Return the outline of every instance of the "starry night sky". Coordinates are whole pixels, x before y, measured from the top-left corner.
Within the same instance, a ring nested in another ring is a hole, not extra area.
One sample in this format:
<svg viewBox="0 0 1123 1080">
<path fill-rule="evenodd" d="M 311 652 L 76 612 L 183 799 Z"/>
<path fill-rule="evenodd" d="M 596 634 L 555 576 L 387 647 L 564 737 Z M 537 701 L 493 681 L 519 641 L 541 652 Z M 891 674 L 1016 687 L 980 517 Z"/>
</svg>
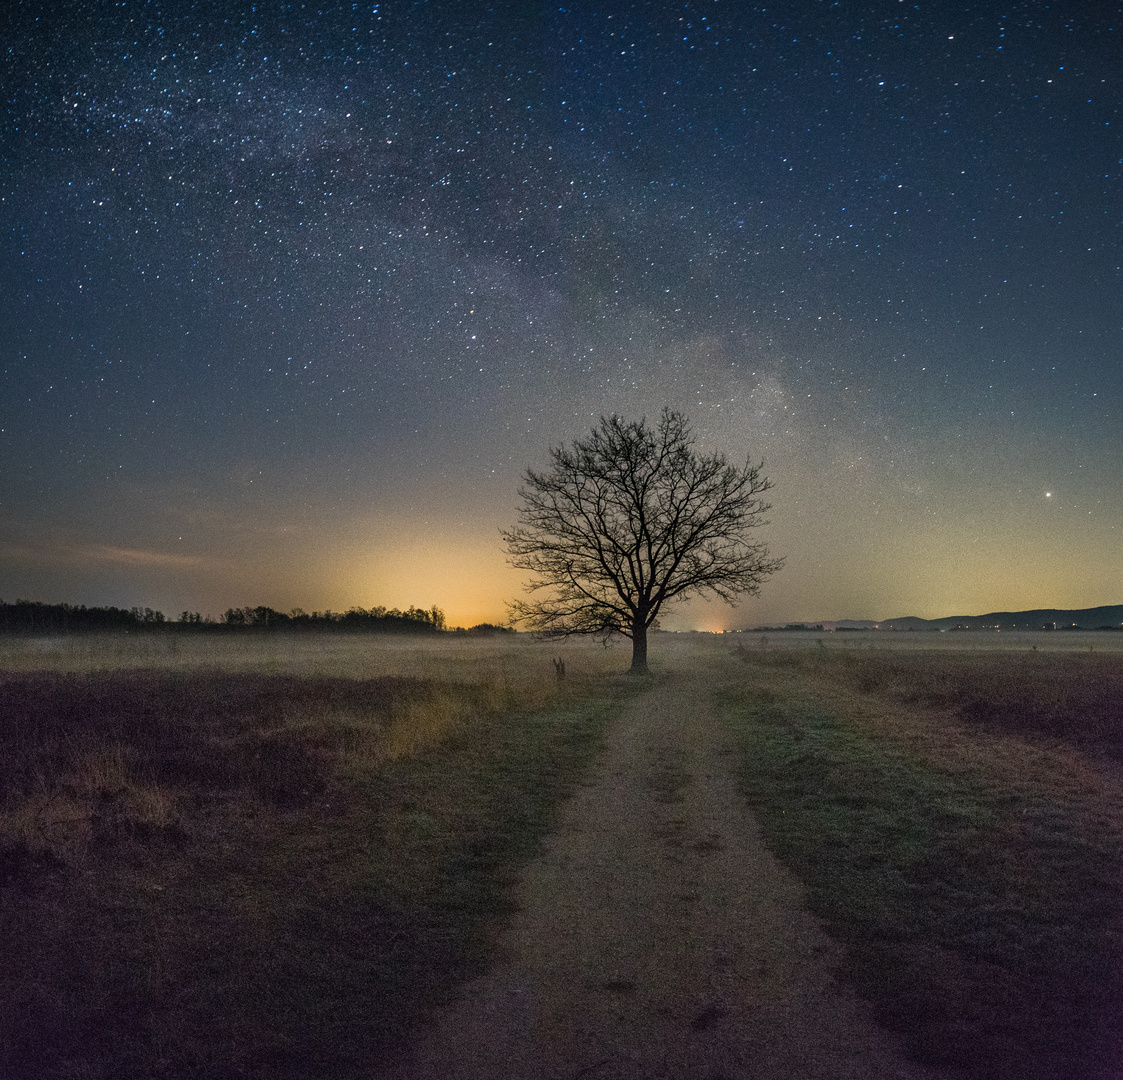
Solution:
<svg viewBox="0 0 1123 1080">
<path fill-rule="evenodd" d="M 441 605 L 453 624 L 501 620 L 520 580 L 506 565 L 497 528 L 513 524 L 519 475 L 610 412 L 654 418 L 665 404 L 686 411 L 703 448 L 761 460 L 775 484 L 767 540 L 788 565 L 739 610 L 696 603 L 663 622 L 670 627 L 735 627 L 779 620 L 951 615 L 1040 606 L 1079 607 L 1123 601 L 1123 8 L 1119 4 L 846 2 L 532 3 L 13 3 L 1 18 L 4 112 L 0 174 L 0 596 L 219 613 L 228 606 Z"/>
</svg>

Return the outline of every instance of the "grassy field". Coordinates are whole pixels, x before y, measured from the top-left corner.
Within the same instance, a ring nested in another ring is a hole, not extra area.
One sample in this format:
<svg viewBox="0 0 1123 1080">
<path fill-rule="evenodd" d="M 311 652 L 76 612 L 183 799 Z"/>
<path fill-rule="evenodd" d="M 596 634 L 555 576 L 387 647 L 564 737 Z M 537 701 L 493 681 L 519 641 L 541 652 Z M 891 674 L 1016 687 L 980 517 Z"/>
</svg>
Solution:
<svg viewBox="0 0 1123 1080">
<path fill-rule="evenodd" d="M 565 649 L 570 677 L 558 685 L 547 653 L 529 643 L 413 643 L 393 638 L 257 639 L 240 642 L 135 637 L 5 642 L 0 687 L 0 1072 L 5 1078 L 366 1077 L 427 1011 L 484 962 L 489 934 L 507 910 L 509 884 L 594 754 L 610 702 L 629 687 L 603 674 L 620 659 L 599 649 Z"/>
<path fill-rule="evenodd" d="M 594 757 L 614 702 L 646 685 L 625 675 L 627 650 L 543 647 L 522 639 L 420 641 L 393 637 L 132 635 L 0 641 L 0 1076 L 7 1078 L 366 1078 L 462 980 L 480 970 L 510 904 L 509 887 Z M 971 1080 L 1107 1080 L 1123 1070 L 1123 635 L 657 635 L 651 649 L 656 679 L 702 664 L 712 673 L 715 699 L 742 744 L 742 781 L 772 847 L 804 883 L 808 903 L 846 950 L 841 972 L 919 1059 Z M 549 659 L 561 654 L 569 676 L 559 685 Z"/>
<path fill-rule="evenodd" d="M 742 675 L 723 695 L 726 713 L 741 735 L 745 789 L 761 817 L 771 846 L 805 883 L 810 906 L 847 950 L 841 975 L 873 1003 L 881 1020 L 904 1035 L 914 1057 L 964 1077 L 1066 1080 L 1119 1077 L 1123 1063 L 1123 652 L 1085 634 L 1058 639 L 1059 650 L 999 647 L 989 635 L 977 649 L 837 647 L 837 640 L 736 649 Z"/>
</svg>

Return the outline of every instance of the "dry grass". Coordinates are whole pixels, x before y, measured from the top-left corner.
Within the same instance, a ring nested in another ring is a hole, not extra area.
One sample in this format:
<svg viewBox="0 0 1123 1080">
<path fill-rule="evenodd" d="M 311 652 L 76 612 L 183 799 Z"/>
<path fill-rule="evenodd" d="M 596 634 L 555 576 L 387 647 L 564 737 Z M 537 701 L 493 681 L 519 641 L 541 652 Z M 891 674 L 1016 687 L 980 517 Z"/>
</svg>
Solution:
<svg viewBox="0 0 1123 1080">
<path fill-rule="evenodd" d="M 171 672 L 216 671 L 367 679 L 387 675 L 435 679 L 447 682 L 477 683 L 483 676 L 517 680 L 553 672 L 548 659 L 553 655 L 576 658 L 571 675 L 576 678 L 619 670 L 626 663 L 627 649 L 621 644 L 607 650 L 580 643 L 541 644 L 524 635 L 483 638 L 359 633 L 188 634 L 176 633 L 99 634 L 40 637 L 0 635 L 0 671 L 10 674 L 29 672 L 83 673 L 149 669 Z"/>
<path fill-rule="evenodd" d="M 1123 760 L 1123 656 L 1100 652 L 1058 653 L 1021 651 L 1000 659 L 972 652 L 923 656 L 844 656 L 835 666 L 835 679 L 864 693 L 872 693 L 906 707 L 917 706 L 952 713 L 977 730 L 1061 741 L 1094 754 Z"/>
<path fill-rule="evenodd" d="M 0 966 L 0 1075 L 18 1080 L 48 1078 L 365 1077 L 428 1009 L 482 961 L 488 928 L 505 910 L 505 893 L 518 862 L 532 855 L 559 799 L 573 786 L 596 744 L 606 705 L 588 697 L 607 658 L 598 650 L 570 650 L 571 679 L 559 687 L 546 654 L 533 648 L 413 648 L 366 638 L 359 641 L 295 642 L 289 657 L 270 640 L 223 655 L 224 667 L 206 667 L 198 651 L 156 670 L 145 645 L 108 670 L 102 662 L 133 642 L 80 640 L 77 652 L 52 652 L 53 671 L 14 670 L 0 677 Z"/>
<path fill-rule="evenodd" d="M 835 653 L 806 650 L 744 656 L 742 685 L 728 700 L 746 745 L 745 781 L 776 849 L 804 878 L 811 904 L 849 951 L 845 974 L 875 1003 L 883 1020 L 902 1031 L 918 1058 L 978 1078 L 1077 1080 L 1117 1075 L 1123 1063 L 1123 1023 L 1123 795 L 1117 761 L 1121 659 L 1086 654 L 1011 656 L 977 653 Z"/>
<path fill-rule="evenodd" d="M 609 678 L 626 666 L 626 654 L 502 639 L 491 642 L 322 637 L 226 640 L 132 637 L 0 643 L 0 1047 L 0 1075 L 22 1080 L 258 1077 L 267 1080 L 368 1077 L 428 1010 L 483 962 L 517 865 L 534 853 L 556 807 L 590 761 L 614 695 L 635 689 L 635 680 Z M 660 634 L 652 648 L 654 669 L 707 668 L 745 745 L 745 784 L 775 849 L 805 881 L 809 902 L 848 951 L 844 972 L 922 1059 L 978 1080 L 1102 1080 L 1120 1074 L 1123 984 L 1123 798 L 1119 746 L 1122 656 L 1068 647 L 1052 653 L 987 641 L 983 651 L 924 650 L 911 634 L 889 649 L 785 637 L 796 646 Z M 549 659 L 563 653 L 570 677 L 559 687 Z"/>
</svg>

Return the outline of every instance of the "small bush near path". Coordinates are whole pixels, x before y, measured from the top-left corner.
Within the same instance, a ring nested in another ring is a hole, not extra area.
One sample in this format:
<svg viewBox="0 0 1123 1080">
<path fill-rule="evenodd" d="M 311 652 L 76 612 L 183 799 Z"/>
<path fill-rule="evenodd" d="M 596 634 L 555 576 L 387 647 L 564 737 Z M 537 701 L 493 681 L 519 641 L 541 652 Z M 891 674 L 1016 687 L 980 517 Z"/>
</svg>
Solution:
<svg viewBox="0 0 1123 1080">
<path fill-rule="evenodd" d="M 1123 786 L 1109 760 L 1118 747 L 1114 699 L 1089 684 L 1084 657 L 1011 672 L 1010 659 L 978 656 L 898 657 L 828 658 L 780 653 L 743 663 L 742 687 L 727 694 L 725 708 L 742 742 L 744 785 L 775 851 L 804 881 L 810 906 L 847 950 L 842 975 L 873 1003 L 882 1021 L 903 1034 L 916 1059 L 963 1077 L 1074 1080 L 1119 1076 L 1123 1059 Z M 1084 712 L 1062 723 L 1057 702 L 1081 701 Z M 1070 745 L 1055 738 L 1066 729 L 1075 733 Z"/>
<path fill-rule="evenodd" d="M 572 789 L 596 748 L 608 705 L 545 678 L 518 683 L 485 677 L 456 684 L 397 676 L 364 679 L 221 672 L 135 670 L 86 674 L 22 673 L 0 678 L 0 1046 L 0 1075 L 13 1080 L 267 1077 L 271 1080 L 368 1077 L 434 1004 L 477 969 L 519 863 L 534 854 L 560 799 Z"/>
</svg>

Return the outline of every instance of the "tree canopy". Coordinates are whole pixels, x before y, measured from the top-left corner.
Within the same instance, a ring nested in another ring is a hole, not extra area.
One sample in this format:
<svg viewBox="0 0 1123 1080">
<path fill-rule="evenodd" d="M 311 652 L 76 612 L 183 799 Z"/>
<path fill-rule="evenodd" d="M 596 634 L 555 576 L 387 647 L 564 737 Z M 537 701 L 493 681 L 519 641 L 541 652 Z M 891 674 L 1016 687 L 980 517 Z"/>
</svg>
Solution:
<svg viewBox="0 0 1123 1080">
<path fill-rule="evenodd" d="M 643 671 L 647 665 L 647 634 L 667 602 L 710 594 L 732 604 L 739 596 L 758 593 L 761 583 L 783 564 L 769 555 L 766 544 L 750 539 L 750 530 L 764 525 L 769 505 L 760 497 L 773 486 L 750 459 L 742 468 L 729 463 L 722 454 L 699 454 L 685 415 L 665 408 L 657 425 L 603 416 L 589 438 L 550 450 L 550 471 L 527 470 L 519 495 L 518 526 L 502 532 L 511 565 L 534 575 L 526 587 L 532 599 L 511 604 L 511 617 L 544 636 L 623 634 L 633 641 L 632 670 Z"/>
</svg>

